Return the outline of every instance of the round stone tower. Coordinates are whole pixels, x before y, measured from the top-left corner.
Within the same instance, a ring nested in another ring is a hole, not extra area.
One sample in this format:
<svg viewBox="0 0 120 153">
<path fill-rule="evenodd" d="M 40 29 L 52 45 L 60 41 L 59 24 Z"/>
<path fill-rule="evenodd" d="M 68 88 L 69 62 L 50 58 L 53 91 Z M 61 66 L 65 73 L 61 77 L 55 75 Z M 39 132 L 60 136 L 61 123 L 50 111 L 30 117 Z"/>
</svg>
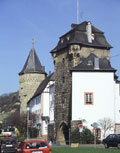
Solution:
<svg viewBox="0 0 120 153">
<path fill-rule="evenodd" d="M 20 109 L 20 111 L 21 115 L 22 113 L 26 113 L 27 109 L 27 103 L 34 94 L 41 82 L 45 79 L 46 75 L 44 68 L 41 64 L 37 55 L 33 46 L 32 49 L 31 49 L 28 57 L 24 66 L 22 70 L 19 74 L 19 95 L 21 104 Z"/>
</svg>

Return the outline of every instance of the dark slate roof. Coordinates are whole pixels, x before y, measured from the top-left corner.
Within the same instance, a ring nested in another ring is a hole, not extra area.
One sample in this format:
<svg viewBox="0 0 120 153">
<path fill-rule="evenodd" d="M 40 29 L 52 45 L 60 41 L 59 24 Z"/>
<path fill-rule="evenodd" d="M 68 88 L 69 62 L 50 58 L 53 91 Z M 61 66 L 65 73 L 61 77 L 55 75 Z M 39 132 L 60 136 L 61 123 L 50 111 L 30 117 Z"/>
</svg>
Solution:
<svg viewBox="0 0 120 153">
<path fill-rule="evenodd" d="M 115 69 L 111 67 L 110 61 L 105 58 L 99 58 L 95 55 L 92 53 L 86 58 L 82 58 L 82 62 L 78 65 L 70 70 L 75 71 L 104 71 L 109 72 L 107 71 L 111 72 L 115 72 L 116 70 Z M 99 59 L 98 60 L 98 62 L 99 68 L 95 68 L 95 58 Z"/>
<path fill-rule="evenodd" d="M 55 80 L 54 77 L 54 73 L 51 73 L 48 77 L 44 78 L 46 79 L 42 81 L 36 91 L 32 98 L 30 99 L 28 103 L 34 98 L 42 93 L 43 91 L 46 87 L 49 81 L 54 81 Z"/>
<path fill-rule="evenodd" d="M 105 48 L 109 49 L 113 47 L 107 42 L 107 41 L 104 35 L 104 32 L 103 32 L 92 25 L 92 34 L 94 34 L 94 38 L 96 39 L 92 40 L 92 43 L 89 43 L 88 40 L 87 34 L 86 27 L 88 23 L 89 22 L 85 21 L 80 24 L 73 24 L 71 25 L 72 29 L 68 32 L 62 36 L 61 36 L 59 41 L 57 45 L 51 52 L 52 53 L 59 51 L 64 48 L 71 44 L 80 44 L 80 45 L 93 47 L 100 48 Z M 61 40 L 63 41 L 61 44 Z M 69 41 L 68 39 L 69 36 Z"/>
<path fill-rule="evenodd" d="M 22 70 L 19 74 L 20 75 L 26 73 L 37 73 L 44 74 L 45 73 L 46 74 L 44 69 L 40 62 L 38 57 L 36 53 L 34 48 L 33 47 L 30 51 L 29 55 L 24 66 Z"/>
</svg>

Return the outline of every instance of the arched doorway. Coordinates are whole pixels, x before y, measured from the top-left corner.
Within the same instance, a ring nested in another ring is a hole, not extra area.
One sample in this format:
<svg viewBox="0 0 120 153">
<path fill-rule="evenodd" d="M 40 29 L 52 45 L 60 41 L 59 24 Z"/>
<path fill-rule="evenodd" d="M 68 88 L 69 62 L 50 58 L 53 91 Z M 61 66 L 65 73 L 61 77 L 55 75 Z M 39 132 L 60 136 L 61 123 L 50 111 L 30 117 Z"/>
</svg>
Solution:
<svg viewBox="0 0 120 153">
<path fill-rule="evenodd" d="M 69 130 L 68 125 L 64 122 L 62 122 L 59 127 L 57 134 L 57 142 L 60 144 L 69 144 Z"/>
</svg>

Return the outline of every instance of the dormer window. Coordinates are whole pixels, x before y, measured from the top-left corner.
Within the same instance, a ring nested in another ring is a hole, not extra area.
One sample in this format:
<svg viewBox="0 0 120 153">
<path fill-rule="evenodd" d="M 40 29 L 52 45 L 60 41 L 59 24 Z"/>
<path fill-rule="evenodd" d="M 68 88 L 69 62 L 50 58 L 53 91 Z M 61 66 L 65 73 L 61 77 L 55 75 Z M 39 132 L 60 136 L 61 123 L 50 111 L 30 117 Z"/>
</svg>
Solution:
<svg viewBox="0 0 120 153">
<path fill-rule="evenodd" d="M 93 64 L 92 60 L 88 60 L 88 65 L 93 65 Z"/>
<path fill-rule="evenodd" d="M 67 40 L 71 39 L 70 38 L 69 34 L 67 37 Z"/>
<path fill-rule="evenodd" d="M 91 37 L 92 38 L 90 39 L 95 40 L 95 36 L 92 32 Z"/>
<path fill-rule="evenodd" d="M 61 40 L 61 43 L 65 42 L 64 41 L 63 37 Z"/>
</svg>

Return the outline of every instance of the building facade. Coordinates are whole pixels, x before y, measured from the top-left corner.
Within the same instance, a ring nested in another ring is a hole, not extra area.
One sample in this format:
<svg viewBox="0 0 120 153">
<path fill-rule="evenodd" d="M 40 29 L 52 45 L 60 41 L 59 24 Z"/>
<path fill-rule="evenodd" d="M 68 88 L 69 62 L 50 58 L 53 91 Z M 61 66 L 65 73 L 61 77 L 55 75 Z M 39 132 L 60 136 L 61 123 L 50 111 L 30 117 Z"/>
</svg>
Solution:
<svg viewBox="0 0 120 153">
<path fill-rule="evenodd" d="M 29 108 L 29 112 L 31 116 L 34 116 L 35 114 L 35 119 L 34 124 L 30 125 L 36 128 L 38 128 L 39 132 L 39 137 L 43 137 L 41 138 L 48 140 L 48 137 L 52 136 L 53 137 L 53 135 L 51 135 L 51 131 L 50 134 L 50 136 L 48 136 L 48 129 L 49 125 L 54 125 L 54 97 L 53 99 L 54 93 L 54 73 L 52 73 L 43 80 L 40 84 L 32 98 L 31 98 L 27 104 L 27 105 Z M 51 130 L 53 131 L 54 128 Z"/>
<path fill-rule="evenodd" d="M 102 139 L 107 135 L 112 133 L 116 133 L 118 129 L 114 126 L 118 123 L 120 123 L 120 119 L 119 114 L 120 106 L 118 102 L 120 103 L 120 92 L 119 94 L 120 89 L 116 88 L 119 84 L 120 83 L 116 82 L 115 76 L 115 72 L 116 70 L 112 68 L 109 61 L 105 58 L 99 58 L 93 54 L 91 54 L 77 66 L 72 69 L 72 116 L 71 125 L 75 125 L 75 123 L 77 123 L 76 128 L 78 125 L 77 121 L 82 120 L 86 120 L 86 124 L 88 128 L 92 131 L 94 130 L 92 126 L 91 125 L 96 122 L 99 125 L 99 121 L 102 120 L 106 120 L 106 121 L 110 120 L 112 123 L 111 127 L 107 130 L 106 135 L 104 135 L 104 131 L 102 128 L 104 127 L 98 126 L 98 127 L 100 135 L 98 135 L 100 139 Z"/>
<path fill-rule="evenodd" d="M 26 62 L 22 70 L 19 74 L 19 80 L 20 85 L 19 89 L 19 93 L 21 104 L 21 113 L 26 111 L 27 103 L 31 113 L 37 114 L 38 118 L 37 118 L 34 126 L 39 126 L 42 137 L 49 140 L 54 137 L 56 139 L 56 143 L 61 144 L 68 144 L 70 137 L 70 131 L 72 132 L 77 126 L 78 128 L 78 123 L 83 119 L 87 120 L 87 125 L 91 130 L 91 124 L 105 117 L 110 117 L 114 124 L 113 128 L 110 132 L 115 132 L 119 133 L 120 121 L 119 115 L 120 105 L 119 80 L 118 82 L 117 77 L 115 74 L 116 70 L 111 66 L 110 61 L 110 50 L 112 47 L 107 41 L 102 31 L 93 26 L 91 22 L 86 21 L 79 24 L 71 24 L 71 30 L 62 36 L 61 36 L 57 45 L 51 52 L 52 57 L 54 62 L 54 78 L 52 74 L 47 76 L 35 52 L 34 48 L 31 49 L 30 53 Z M 109 112 L 106 111 L 109 107 Z"/>
<path fill-rule="evenodd" d="M 68 143 L 69 137 L 69 129 L 73 129 L 74 125 L 72 123 L 71 125 L 72 115 L 72 109 L 71 111 L 72 105 L 72 96 L 71 98 L 72 92 L 72 76 L 71 69 L 76 66 L 80 64 L 83 58 L 87 58 L 91 53 L 93 53 L 99 58 L 105 58 L 110 61 L 110 50 L 112 47 L 107 41 L 105 37 L 103 32 L 95 27 L 89 22 L 84 21 L 86 22 L 84 22 L 80 24 L 72 24 L 72 29 L 68 32 L 62 36 L 61 36 L 59 41 L 57 45 L 51 52 L 54 61 L 54 65 L 55 85 L 55 106 L 54 110 L 55 124 L 55 131 L 56 141 L 63 144 Z"/>
</svg>

